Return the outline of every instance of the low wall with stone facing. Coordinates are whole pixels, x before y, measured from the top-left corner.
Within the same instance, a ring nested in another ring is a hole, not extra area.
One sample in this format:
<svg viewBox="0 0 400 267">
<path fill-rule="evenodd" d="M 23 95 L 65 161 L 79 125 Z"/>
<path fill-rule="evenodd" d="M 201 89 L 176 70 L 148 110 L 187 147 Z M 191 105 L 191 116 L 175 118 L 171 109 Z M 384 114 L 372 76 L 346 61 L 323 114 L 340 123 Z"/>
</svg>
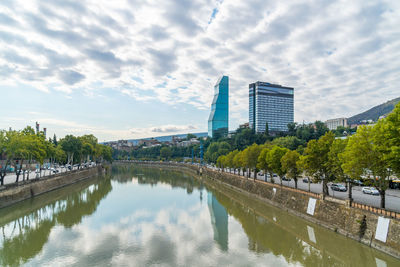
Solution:
<svg viewBox="0 0 400 267">
<path fill-rule="evenodd" d="M 79 170 L 57 174 L 38 179 L 33 179 L 15 184 L 4 186 L 0 190 L 0 208 L 12 205 L 13 204 L 47 192 L 72 184 L 77 182 L 97 175 L 101 175 L 105 173 L 104 167 L 100 165 L 95 167 L 87 169 Z"/>
<path fill-rule="evenodd" d="M 346 201 L 328 197 L 323 200 L 318 194 L 306 192 L 299 190 L 257 180 L 247 179 L 245 177 L 223 172 L 219 172 L 204 168 L 200 171 L 199 167 L 185 164 L 179 164 L 155 162 L 137 163 L 146 166 L 180 168 L 190 169 L 194 174 L 198 174 L 202 173 L 202 178 L 205 182 L 209 179 L 211 179 L 243 193 L 252 195 L 274 206 L 276 206 L 307 220 L 332 230 L 338 233 L 356 240 L 364 244 L 375 248 L 400 259 L 400 220 L 392 218 L 390 220 L 387 238 L 385 243 L 375 239 L 375 233 L 377 226 L 379 215 L 358 208 L 350 207 Z M 308 214 L 307 210 L 310 198 L 317 199 L 313 216 Z"/>
</svg>

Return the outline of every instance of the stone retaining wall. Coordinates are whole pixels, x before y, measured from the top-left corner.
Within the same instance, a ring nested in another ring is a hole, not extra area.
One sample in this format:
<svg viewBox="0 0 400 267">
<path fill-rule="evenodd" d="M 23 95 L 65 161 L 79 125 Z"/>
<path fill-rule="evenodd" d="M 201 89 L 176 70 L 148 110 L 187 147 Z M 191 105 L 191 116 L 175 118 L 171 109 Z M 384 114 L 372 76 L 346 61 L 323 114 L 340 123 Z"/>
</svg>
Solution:
<svg viewBox="0 0 400 267">
<path fill-rule="evenodd" d="M 0 191 L 0 208 L 6 207 L 18 202 L 28 199 L 37 195 L 41 194 L 60 188 L 94 176 L 104 174 L 105 170 L 103 166 L 100 165 L 95 167 L 87 169 L 79 170 L 57 174 L 38 179 L 33 179 L 15 184 L 5 186 L 4 185 Z"/>
<path fill-rule="evenodd" d="M 328 197 L 324 199 L 318 197 L 318 194 L 311 193 L 261 181 L 250 179 L 244 177 L 224 172 L 213 171 L 204 167 L 201 171 L 203 179 L 210 179 L 214 180 L 243 193 L 252 195 L 270 204 L 281 208 L 289 212 L 312 222 L 330 229 L 338 233 L 356 240 L 366 245 L 370 246 L 387 253 L 397 258 L 400 258 L 400 220 L 391 218 L 390 220 L 388 233 L 386 243 L 380 241 L 375 239 L 375 233 L 379 215 L 364 210 L 351 207 L 344 200 L 340 200 Z M 193 173 L 199 174 L 200 170 L 197 166 L 193 166 L 184 164 L 162 163 L 159 162 L 155 163 L 138 163 L 138 164 L 162 167 L 182 168 L 191 169 Z M 307 209 L 310 198 L 316 198 L 316 203 L 314 215 L 307 214 Z"/>
</svg>

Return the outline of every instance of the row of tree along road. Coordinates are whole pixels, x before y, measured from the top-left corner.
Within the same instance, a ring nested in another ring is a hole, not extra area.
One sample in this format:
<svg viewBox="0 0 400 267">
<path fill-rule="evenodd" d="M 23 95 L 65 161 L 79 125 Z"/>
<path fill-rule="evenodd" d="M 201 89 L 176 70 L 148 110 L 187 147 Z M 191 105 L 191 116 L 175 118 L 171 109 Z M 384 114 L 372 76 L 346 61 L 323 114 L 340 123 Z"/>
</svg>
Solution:
<svg viewBox="0 0 400 267">
<path fill-rule="evenodd" d="M 234 169 L 235 174 L 239 169 L 248 170 L 246 175 L 250 178 L 250 173 L 254 171 L 254 180 L 259 169 L 263 170 L 265 174 L 269 174 L 273 181 L 273 174 L 277 174 L 282 178 L 286 176 L 293 179 L 297 189 L 297 180 L 303 173 L 322 183 L 323 195 L 329 195 L 328 182 L 337 181 L 348 183 L 349 191 L 349 196 L 351 200 L 351 189 L 353 181 L 363 178 L 380 192 L 381 200 L 381 208 L 385 208 L 385 192 L 393 175 L 400 176 L 400 103 L 387 118 L 379 120 L 374 126 L 362 126 L 358 128 L 356 133 L 344 139 L 336 139 L 333 132 L 328 132 L 317 140 L 311 140 L 303 147 L 293 150 L 268 142 L 259 145 L 253 144 L 242 150 L 229 151 L 228 147 L 224 147 L 224 144 L 214 145 L 216 152 L 207 151 L 209 159 L 214 155 L 219 155 L 216 160 L 218 167 Z"/>
<path fill-rule="evenodd" d="M 112 161 L 112 150 L 110 147 L 100 144 L 95 136 L 91 135 L 85 135 L 77 137 L 72 135 L 68 135 L 58 141 L 55 135 L 53 138 L 46 139 L 43 132 L 36 133 L 32 127 L 29 126 L 20 131 L 11 130 L 7 131 L 4 130 L 0 131 L 0 185 L 3 185 L 5 176 L 12 170 L 16 173 L 16 182 L 18 182 L 21 175 L 26 172 L 29 180 L 29 173 L 31 166 L 36 164 L 40 170 L 46 162 L 50 167 L 55 164 L 70 165 L 77 164 L 80 166 L 85 163 L 93 161 L 97 162 L 101 162 L 105 160 Z M 25 179 L 25 174 L 22 178 Z"/>
</svg>

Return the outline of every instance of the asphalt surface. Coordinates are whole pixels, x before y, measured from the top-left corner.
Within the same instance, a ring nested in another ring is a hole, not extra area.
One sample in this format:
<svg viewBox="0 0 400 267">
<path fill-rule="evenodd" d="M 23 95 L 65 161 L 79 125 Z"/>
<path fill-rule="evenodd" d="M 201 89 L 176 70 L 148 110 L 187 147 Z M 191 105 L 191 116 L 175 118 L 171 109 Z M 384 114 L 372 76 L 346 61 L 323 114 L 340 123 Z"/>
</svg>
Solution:
<svg viewBox="0 0 400 267">
<path fill-rule="evenodd" d="M 362 191 L 362 186 L 352 186 L 352 195 L 353 201 L 361 204 L 365 204 L 371 206 L 379 208 L 380 207 L 381 197 L 380 195 L 374 195 L 364 194 Z M 400 212 L 400 190 L 396 189 L 386 189 L 386 195 L 385 200 L 386 210 Z M 348 199 L 348 192 L 332 191 L 330 187 L 330 183 L 328 183 L 329 193 L 330 196 L 335 198 L 342 199 Z M 322 183 L 311 183 L 310 186 L 310 191 L 314 193 L 322 193 Z M 309 190 L 309 186 L 308 183 L 303 183 L 302 179 L 298 179 L 298 188 L 307 191 Z M 293 179 L 290 181 L 283 181 L 282 185 L 294 188 L 296 186 Z M 280 180 L 279 177 L 274 177 L 274 181 L 276 184 L 280 184 Z M 257 180 L 265 180 L 264 176 L 257 175 Z M 268 182 L 272 181 L 268 177 Z M 251 178 L 255 177 L 251 174 Z"/>
<path fill-rule="evenodd" d="M 36 171 L 31 171 L 29 174 L 29 179 L 42 178 L 54 174 L 52 171 L 48 170 L 41 170 L 41 176 L 40 174 L 35 172 Z M 7 173 L 7 174 L 4 179 L 4 184 L 10 184 L 15 183 L 16 179 L 16 174 L 14 173 Z M 57 170 L 62 173 L 70 171 L 65 168 L 54 168 Z M 19 179 L 19 181 L 23 181 L 23 176 L 24 175 L 20 174 Z M 78 167 L 73 167 L 73 170 L 76 170 L 77 168 Z M 25 179 L 27 179 L 27 174 L 25 174 Z"/>
</svg>

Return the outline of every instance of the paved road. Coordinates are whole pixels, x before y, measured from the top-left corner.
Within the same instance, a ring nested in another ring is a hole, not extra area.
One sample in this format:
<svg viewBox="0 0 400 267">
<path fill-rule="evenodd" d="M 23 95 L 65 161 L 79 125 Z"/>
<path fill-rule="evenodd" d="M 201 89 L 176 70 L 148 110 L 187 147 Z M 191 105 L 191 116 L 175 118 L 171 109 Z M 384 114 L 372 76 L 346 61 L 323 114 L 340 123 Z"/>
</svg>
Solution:
<svg viewBox="0 0 400 267">
<path fill-rule="evenodd" d="M 35 171 L 31 171 L 29 175 L 29 179 L 33 179 L 38 177 L 44 177 L 53 174 L 50 170 L 41 170 L 41 176 L 37 173 Z M 16 179 L 16 174 L 14 173 L 9 173 L 5 176 L 4 180 L 4 184 L 10 184 L 15 183 Z M 65 168 L 56 168 L 59 172 L 63 172 L 61 173 L 67 172 L 67 169 Z M 19 177 L 19 181 L 23 181 L 23 177 L 22 173 Z M 73 167 L 74 170 L 78 169 L 76 168 L 78 167 Z M 27 174 L 25 174 L 25 179 L 27 178 Z"/>
<path fill-rule="evenodd" d="M 381 197 L 379 195 L 375 196 L 362 193 L 362 187 L 358 186 L 354 186 L 352 189 L 352 195 L 354 202 L 355 202 L 372 206 L 380 208 Z M 386 192 L 386 209 L 398 212 L 400 212 L 400 190 L 394 189 L 388 189 Z M 332 191 L 328 185 L 330 196 L 340 199 L 348 199 L 348 192 Z M 311 183 L 310 186 L 310 191 L 316 193 L 322 193 L 322 183 Z M 303 183 L 301 178 L 298 181 L 298 188 L 303 190 L 308 191 L 308 183 Z M 283 181 L 283 186 L 288 186 L 294 188 L 294 180 L 289 181 Z M 278 177 L 274 177 L 275 184 L 280 184 L 280 180 Z M 257 180 L 264 180 L 264 176 L 259 176 L 258 174 Z M 272 181 L 268 177 L 268 182 Z M 216 167 L 212 169 L 217 170 Z M 250 177 L 253 178 L 254 174 Z"/>
</svg>

